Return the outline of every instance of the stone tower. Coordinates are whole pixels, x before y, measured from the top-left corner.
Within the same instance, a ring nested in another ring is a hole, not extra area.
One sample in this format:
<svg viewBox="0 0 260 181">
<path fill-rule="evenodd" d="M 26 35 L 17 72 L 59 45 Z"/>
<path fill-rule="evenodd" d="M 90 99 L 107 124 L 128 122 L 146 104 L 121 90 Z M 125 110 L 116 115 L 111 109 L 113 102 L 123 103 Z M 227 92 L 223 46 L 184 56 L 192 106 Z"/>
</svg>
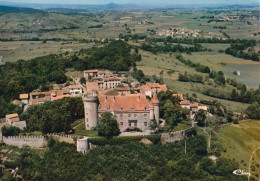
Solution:
<svg viewBox="0 0 260 181">
<path fill-rule="evenodd" d="M 157 123 L 159 123 L 159 101 L 156 94 L 154 94 L 152 100 L 152 102 L 154 106 L 154 116 Z"/>
<path fill-rule="evenodd" d="M 83 95 L 84 108 L 85 116 L 85 126 L 86 130 L 90 130 L 94 127 L 96 127 L 98 118 L 98 101 L 97 92 L 93 91 L 92 93 L 88 93 Z"/>
</svg>

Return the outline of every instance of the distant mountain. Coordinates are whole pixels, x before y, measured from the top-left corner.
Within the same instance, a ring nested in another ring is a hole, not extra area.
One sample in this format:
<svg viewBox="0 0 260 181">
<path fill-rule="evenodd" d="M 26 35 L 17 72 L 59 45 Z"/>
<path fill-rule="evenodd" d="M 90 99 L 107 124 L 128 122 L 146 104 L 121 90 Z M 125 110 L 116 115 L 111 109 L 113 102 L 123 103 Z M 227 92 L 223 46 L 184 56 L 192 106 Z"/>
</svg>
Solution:
<svg viewBox="0 0 260 181">
<path fill-rule="evenodd" d="M 41 10 L 39 10 L 31 8 L 18 7 L 2 6 L 0 4 L 0 12 L 5 13 L 19 13 L 24 12 L 29 13 L 44 12 Z"/>
</svg>

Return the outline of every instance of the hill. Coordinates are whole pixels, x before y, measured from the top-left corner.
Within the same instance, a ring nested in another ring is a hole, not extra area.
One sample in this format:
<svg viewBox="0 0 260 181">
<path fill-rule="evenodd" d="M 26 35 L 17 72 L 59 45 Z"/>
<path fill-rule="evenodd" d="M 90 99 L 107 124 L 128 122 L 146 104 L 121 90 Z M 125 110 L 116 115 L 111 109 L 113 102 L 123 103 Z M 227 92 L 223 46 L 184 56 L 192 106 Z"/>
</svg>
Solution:
<svg viewBox="0 0 260 181">
<path fill-rule="evenodd" d="M 0 6 L 0 12 L 5 13 L 35 13 L 44 12 L 41 10 L 30 8 L 18 7 L 4 6 Z"/>
<path fill-rule="evenodd" d="M 234 159 L 240 164 L 240 169 L 244 169 L 244 171 L 248 172 L 249 161 L 252 154 L 255 149 L 260 146 L 260 121 L 251 120 L 249 121 L 245 121 L 238 124 L 233 124 L 222 129 L 221 130 L 219 135 L 218 135 L 224 148 L 224 152 L 222 154 L 223 157 Z M 260 150 L 259 150 L 255 152 L 253 159 L 251 162 L 251 174 L 256 177 L 254 178 L 259 181 L 260 171 L 259 165 L 260 161 Z"/>
</svg>

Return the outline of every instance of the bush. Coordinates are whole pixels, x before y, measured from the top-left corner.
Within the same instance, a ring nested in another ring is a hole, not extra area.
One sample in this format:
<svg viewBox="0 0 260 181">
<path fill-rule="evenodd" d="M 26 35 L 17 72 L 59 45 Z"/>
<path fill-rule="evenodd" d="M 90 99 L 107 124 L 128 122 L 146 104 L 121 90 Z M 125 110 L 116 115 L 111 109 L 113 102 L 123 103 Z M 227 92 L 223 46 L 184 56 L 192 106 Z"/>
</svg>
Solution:
<svg viewBox="0 0 260 181">
<path fill-rule="evenodd" d="M 2 132 L 3 136 L 18 136 L 20 132 L 21 134 L 22 130 L 16 127 L 11 126 L 9 127 L 4 126 L 2 129 Z"/>
<path fill-rule="evenodd" d="M 142 140 L 144 138 L 148 139 L 152 142 L 155 143 L 159 143 L 161 135 L 157 134 L 159 135 L 155 135 L 139 136 L 130 136 L 114 137 L 111 139 L 101 138 L 103 137 L 95 138 L 89 138 L 89 142 L 92 144 L 99 146 L 110 145 L 117 145 L 126 144 L 132 142 L 138 142 Z"/>
</svg>

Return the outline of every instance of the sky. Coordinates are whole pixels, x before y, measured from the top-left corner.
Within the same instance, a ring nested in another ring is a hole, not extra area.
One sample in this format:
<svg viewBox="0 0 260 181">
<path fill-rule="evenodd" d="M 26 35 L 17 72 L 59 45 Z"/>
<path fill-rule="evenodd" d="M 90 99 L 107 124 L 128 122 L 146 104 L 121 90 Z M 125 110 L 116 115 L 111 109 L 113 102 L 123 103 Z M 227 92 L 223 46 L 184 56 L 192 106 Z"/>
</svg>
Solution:
<svg viewBox="0 0 260 181">
<path fill-rule="evenodd" d="M 129 4 L 127 3 L 134 4 L 246 4 L 259 3 L 260 5 L 260 0 L 3 0 L 1 1 L 10 2 L 26 3 L 30 3 L 59 4 L 107 4 L 111 3 L 124 4 Z"/>
</svg>

